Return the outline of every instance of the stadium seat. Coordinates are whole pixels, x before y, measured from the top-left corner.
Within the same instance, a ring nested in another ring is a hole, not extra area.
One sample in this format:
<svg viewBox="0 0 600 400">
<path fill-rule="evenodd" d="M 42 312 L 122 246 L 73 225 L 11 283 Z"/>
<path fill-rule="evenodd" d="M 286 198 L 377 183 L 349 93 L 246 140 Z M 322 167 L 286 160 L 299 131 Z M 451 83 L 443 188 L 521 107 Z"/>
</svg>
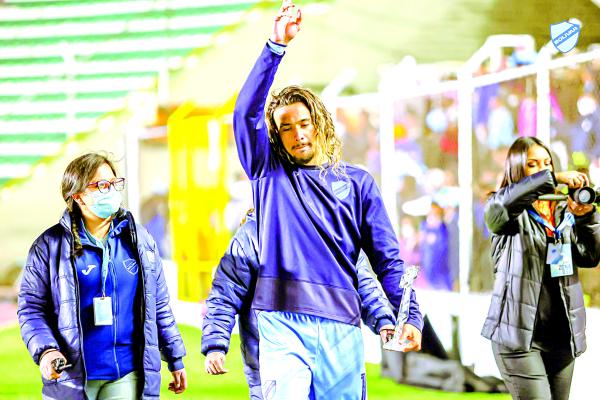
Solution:
<svg viewBox="0 0 600 400">
<path fill-rule="evenodd" d="M 176 0 L 166 1 L 144 0 L 28 0 L 6 0 L 0 4 L 0 188 L 28 177 L 37 163 L 59 154 L 64 144 L 73 136 L 93 130 L 100 116 L 125 108 L 129 92 L 140 90 L 154 90 L 159 72 L 167 70 L 174 57 L 184 57 L 194 49 L 210 46 L 216 34 L 225 28 L 240 22 L 245 12 L 256 4 L 258 0 Z"/>
</svg>

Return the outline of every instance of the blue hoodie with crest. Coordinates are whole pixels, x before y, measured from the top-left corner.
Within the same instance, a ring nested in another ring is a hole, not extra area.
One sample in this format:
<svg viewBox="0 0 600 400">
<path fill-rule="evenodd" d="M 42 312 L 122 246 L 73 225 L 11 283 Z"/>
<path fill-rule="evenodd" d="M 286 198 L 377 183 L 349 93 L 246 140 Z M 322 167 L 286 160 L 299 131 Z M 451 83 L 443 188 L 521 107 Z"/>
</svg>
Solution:
<svg viewBox="0 0 600 400">
<path fill-rule="evenodd" d="M 361 309 L 356 268 L 360 250 L 364 250 L 387 296 L 394 307 L 398 309 L 402 295 L 399 284 L 404 271 L 404 265 L 399 252 L 399 245 L 380 193 L 372 176 L 362 168 L 342 163 L 344 174 L 335 174 L 331 167 L 305 166 L 290 163 L 280 158 L 270 143 L 265 117 L 265 106 L 267 97 L 283 53 L 268 44 L 263 50 L 240 92 L 234 110 L 234 133 L 241 164 L 251 181 L 258 229 L 258 245 L 260 266 L 252 308 L 260 310 L 295 312 L 318 316 L 357 326 L 360 324 Z M 422 329 L 422 316 L 413 290 L 411 297 L 408 323 Z"/>
</svg>

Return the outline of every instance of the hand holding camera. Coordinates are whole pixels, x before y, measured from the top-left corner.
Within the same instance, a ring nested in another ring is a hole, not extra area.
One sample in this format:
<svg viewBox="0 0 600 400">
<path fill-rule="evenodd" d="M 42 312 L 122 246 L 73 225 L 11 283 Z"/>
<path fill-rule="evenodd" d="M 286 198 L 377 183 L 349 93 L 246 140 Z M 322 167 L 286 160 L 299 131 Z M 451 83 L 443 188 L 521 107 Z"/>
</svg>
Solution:
<svg viewBox="0 0 600 400">
<path fill-rule="evenodd" d="M 585 186 L 589 186 L 589 180 L 586 174 L 582 172 L 574 171 L 565 171 L 561 172 L 556 172 L 555 175 L 557 182 L 567 185 L 571 189 L 576 189 L 581 188 Z"/>
<path fill-rule="evenodd" d="M 576 171 L 555 172 L 556 181 L 560 184 L 568 185 L 569 195 L 559 194 L 548 194 L 539 196 L 538 200 L 564 201 L 568 201 L 568 208 L 574 215 L 579 216 L 589 213 L 594 209 L 594 204 L 600 203 L 600 189 L 595 189 L 589 186 L 590 184 L 588 176 L 585 173 Z"/>
<path fill-rule="evenodd" d="M 568 208 L 571 213 L 576 216 L 582 216 L 594 210 L 595 207 L 593 203 L 589 204 L 582 204 L 578 202 L 571 199 L 569 196 L 567 200 L 568 204 Z"/>
<path fill-rule="evenodd" d="M 566 171 L 556 173 L 555 176 L 558 182 L 566 184 L 569 189 L 569 194 L 567 199 L 569 211 L 577 216 L 581 216 L 591 212 L 594 208 L 594 204 L 599 200 L 597 191 L 590 187 L 590 183 L 588 177 L 585 173 L 576 171 Z"/>
</svg>

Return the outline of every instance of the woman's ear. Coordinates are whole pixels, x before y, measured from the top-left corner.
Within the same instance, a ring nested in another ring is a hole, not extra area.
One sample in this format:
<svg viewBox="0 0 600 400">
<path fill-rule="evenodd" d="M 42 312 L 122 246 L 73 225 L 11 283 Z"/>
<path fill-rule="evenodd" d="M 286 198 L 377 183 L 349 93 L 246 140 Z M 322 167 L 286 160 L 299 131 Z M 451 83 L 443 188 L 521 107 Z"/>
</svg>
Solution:
<svg viewBox="0 0 600 400">
<path fill-rule="evenodd" d="M 72 194 L 72 199 L 80 206 L 86 205 L 85 204 L 81 197 L 81 194 L 74 194 L 73 196 Z"/>
</svg>

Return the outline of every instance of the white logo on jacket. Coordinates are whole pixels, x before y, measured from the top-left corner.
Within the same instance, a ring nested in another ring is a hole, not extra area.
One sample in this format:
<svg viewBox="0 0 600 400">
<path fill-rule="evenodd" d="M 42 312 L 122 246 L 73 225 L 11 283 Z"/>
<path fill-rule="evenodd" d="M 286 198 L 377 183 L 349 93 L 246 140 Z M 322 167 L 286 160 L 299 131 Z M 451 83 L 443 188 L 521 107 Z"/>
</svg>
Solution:
<svg viewBox="0 0 600 400">
<path fill-rule="evenodd" d="M 88 265 L 86 270 L 82 270 L 83 275 L 87 276 L 93 269 L 97 267 L 98 266 L 94 265 L 90 264 L 91 265 Z"/>
</svg>

